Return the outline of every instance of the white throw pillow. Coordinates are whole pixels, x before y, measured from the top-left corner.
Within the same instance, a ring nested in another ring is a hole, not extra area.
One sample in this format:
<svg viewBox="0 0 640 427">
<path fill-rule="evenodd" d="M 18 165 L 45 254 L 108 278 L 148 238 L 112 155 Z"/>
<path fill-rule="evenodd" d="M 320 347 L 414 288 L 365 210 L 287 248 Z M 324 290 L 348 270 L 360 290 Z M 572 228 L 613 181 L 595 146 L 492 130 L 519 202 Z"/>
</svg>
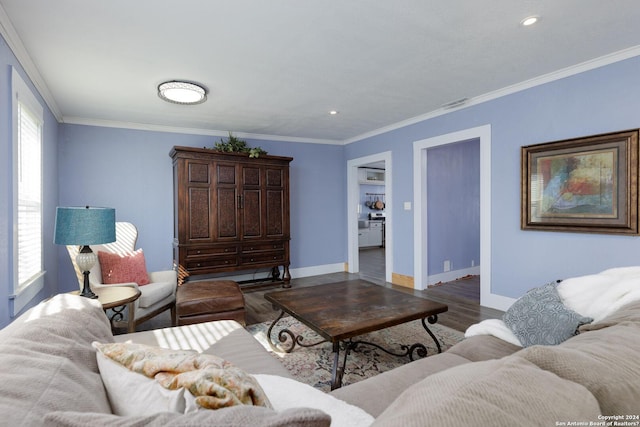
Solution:
<svg viewBox="0 0 640 427">
<path fill-rule="evenodd" d="M 274 375 L 256 374 L 254 376 L 268 397 L 274 409 L 279 412 L 287 409 L 304 407 L 322 410 L 331 416 L 331 427 L 349 427 L 370 426 L 374 420 L 372 416 L 359 407 L 347 403 L 308 385 L 295 380 Z"/>
<path fill-rule="evenodd" d="M 138 416 L 155 414 L 161 412 L 174 412 L 185 413 L 185 406 L 184 389 L 169 390 L 162 386 L 156 381 L 141 374 L 131 371 L 118 363 L 105 356 L 98 349 L 96 357 L 102 380 L 106 390 L 114 415 L 127 416 L 133 415 Z"/>
</svg>

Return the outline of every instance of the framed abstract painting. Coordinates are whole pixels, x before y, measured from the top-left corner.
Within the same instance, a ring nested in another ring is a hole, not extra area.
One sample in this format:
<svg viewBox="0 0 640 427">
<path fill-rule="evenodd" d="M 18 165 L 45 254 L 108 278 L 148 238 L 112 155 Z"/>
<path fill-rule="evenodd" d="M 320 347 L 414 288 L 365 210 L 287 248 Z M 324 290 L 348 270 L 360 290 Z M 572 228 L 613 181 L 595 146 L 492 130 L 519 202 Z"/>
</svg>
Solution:
<svg viewBox="0 0 640 427">
<path fill-rule="evenodd" d="M 521 229 L 526 230 L 537 230 L 638 235 L 638 129 L 521 147 Z"/>
</svg>

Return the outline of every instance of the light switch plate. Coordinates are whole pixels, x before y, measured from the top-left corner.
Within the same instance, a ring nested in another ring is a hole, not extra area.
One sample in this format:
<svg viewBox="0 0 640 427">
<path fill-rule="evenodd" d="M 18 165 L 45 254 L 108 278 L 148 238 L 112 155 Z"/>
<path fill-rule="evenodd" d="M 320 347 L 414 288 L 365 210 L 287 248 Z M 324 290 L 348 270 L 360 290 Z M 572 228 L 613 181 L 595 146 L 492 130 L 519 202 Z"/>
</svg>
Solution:
<svg viewBox="0 0 640 427">
<path fill-rule="evenodd" d="M 411 210 L 411 202 L 404 202 L 404 210 L 409 211 Z"/>
</svg>

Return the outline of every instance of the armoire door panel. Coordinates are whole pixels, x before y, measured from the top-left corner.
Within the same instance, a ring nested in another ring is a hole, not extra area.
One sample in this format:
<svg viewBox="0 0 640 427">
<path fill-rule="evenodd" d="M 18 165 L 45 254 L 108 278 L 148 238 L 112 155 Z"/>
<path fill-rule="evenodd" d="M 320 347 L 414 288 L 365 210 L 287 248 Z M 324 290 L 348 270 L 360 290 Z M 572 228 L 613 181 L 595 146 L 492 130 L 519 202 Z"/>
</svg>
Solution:
<svg viewBox="0 0 640 427">
<path fill-rule="evenodd" d="M 188 213 L 190 220 L 188 223 L 188 240 L 195 240 L 210 239 L 210 221 L 211 217 L 210 212 L 210 192 L 208 187 L 202 188 L 197 187 L 195 188 L 189 188 L 188 207 Z"/>
<path fill-rule="evenodd" d="M 232 164 L 222 164 L 218 163 L 216 168 L 217 172 L 216 174 L 217 178 L 216 183 L 219 185 L 226 185 L 224 184 L 232 185 L 236 185 L 236 166 Z"/>
<path fill-rule="evenodd" d="M 284 215 L 283 194 L 282 190 L 266 190 L 266 197 L 267 201 L 266 206 L 266 233 L 268 237 L 279 237 L 283 235 L 284 223 Z"/>
<path fill-rule="evenodd" d="M 253 238 L 262 236 L 262 227 L 261 220 L 262 216 L 261 191 L 258 189 L 254 190 L 243 190 L 242 209 L 241 209 L 243 233 L 242 234 L 243 238 Z"/>
<path fill-rule="evenodd" d="M 216 223 L 217 230 L 216 237 L 220 239 L 234 239 L 239 237 L 238 229 L 237 198 L 237 193 L 235 188 L 229 188 L 223 187 L 217 189 L 215 205 L 216 207 Z"/>
<path fill-rule="evenodd" d="M 195 183 L 208 184 L 210 183 L 209 168 L 209 164 L 190 161 L 188 164 L 188 183 Z"/>
<path fill-rule="evenodd" d="M 260 172 L 260 168 L 256 167 L 242 166 L 242 186 L 260 186 L 261 182 L 260 178 L 261 176 Z"/>
<path fill-rule="evenodd" d="M 267 187 L 283 187 L 283 169 L 267 169 L 266 174 L 266 183 Z"/>
</svg>

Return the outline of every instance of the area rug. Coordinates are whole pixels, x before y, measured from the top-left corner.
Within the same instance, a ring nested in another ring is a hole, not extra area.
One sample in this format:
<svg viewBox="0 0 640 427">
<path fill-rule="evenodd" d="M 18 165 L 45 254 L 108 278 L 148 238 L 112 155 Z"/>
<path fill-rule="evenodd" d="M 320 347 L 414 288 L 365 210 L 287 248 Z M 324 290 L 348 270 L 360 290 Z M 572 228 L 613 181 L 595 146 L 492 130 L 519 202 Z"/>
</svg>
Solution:
<svg viewBox="0 0 640 427">
<path fill-rule="evenodd" d="M 326 392 L 330 391 L 331 373 L 333 362 L 332 343 L 323 343 L 313 347 L 301 347 L 297 345 L 290 354 L 283 351 L 274 352 L 268 342 L 266 335 L 271 322 L 265 322 L 248 326 L 246 329 L 275 357 L 282 363 L 295 379 Z M 342 382 L 343 386 L 357 382 L 410 362 L 409 356 L 399 357 L 391 355 L 373 346 L 363 345 L 350 352 Z M 363 335 L 357 340 L 372 342 L 396 353 L 405 353 L 400 346 L 421 343 L 427 346 L 427 356 L 437 354 L 437 348 L 434 342 L 424 329 L 419 319 L 411 322 Z M 287 328 L 297 335 L 302 335 L 304 343 L 312 343 L 322 340 L 317 334 L 293 318 L 288 316 L 279 321 L 272 332 L 272 338 L 277 339 L 277 333 L 282 329 Z M 438 339 L 443 352 L 464 338 L 463 333 L 441 325 L 427 325 Z"/>
</svg>

